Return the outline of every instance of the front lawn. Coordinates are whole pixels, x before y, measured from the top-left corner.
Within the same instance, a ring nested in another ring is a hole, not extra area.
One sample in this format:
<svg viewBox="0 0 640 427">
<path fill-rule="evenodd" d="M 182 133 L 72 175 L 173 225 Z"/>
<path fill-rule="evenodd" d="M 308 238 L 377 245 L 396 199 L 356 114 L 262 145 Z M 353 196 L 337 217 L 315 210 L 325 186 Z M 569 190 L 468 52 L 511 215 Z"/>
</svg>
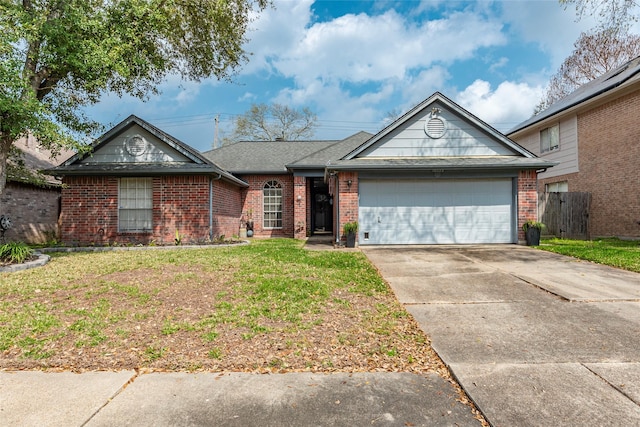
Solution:
<svg viewBox="0 0 640 427">
<path fill-rule="evenodd" d="M 50 263 L 41 268 L 12 273 L 0 273 L 0 369 L 30 369 L 115 370 L 119 369 L 253 371 L 369 371 L 373 370 L 423 372 L 444 369 L 425 336 L 397 300 L 373 267 L 361 253 L 337 251 L 309 252 L 296 240 L 273 239 L 236 247 L 53 254 Z"/>
<path fill-rule="evenodd" d="M 543 240 L 538 248 L 548 251 L 570 256 L 635 272 L 640 272 L 640 242 L 615 239 L 602 239 L 590 241 L 560 239 L 554 238 Z"/>
</svg>

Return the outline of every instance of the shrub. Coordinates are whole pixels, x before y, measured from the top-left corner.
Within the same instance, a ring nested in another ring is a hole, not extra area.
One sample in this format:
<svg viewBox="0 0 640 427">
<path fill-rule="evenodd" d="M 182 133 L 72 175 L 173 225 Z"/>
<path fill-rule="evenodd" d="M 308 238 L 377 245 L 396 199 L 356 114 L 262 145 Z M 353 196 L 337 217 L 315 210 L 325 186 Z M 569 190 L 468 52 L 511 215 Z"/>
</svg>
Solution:
<svg viewBox="0 0 640 427">
<path fill-rule="evenodd" d="M 343 228 L 344 234 L 356 233 L 358 230 L 358 222 L 356 221 L 352 222 L 348 222 L 343 225 Z"/>
<path fill-rule="evenodd" d="M 23 242 L 10 242 L 0 246 L 0 260 L 6 262 L 19 264 L 24 262 L 32 257 L 35 251 Z"/>
</svg>

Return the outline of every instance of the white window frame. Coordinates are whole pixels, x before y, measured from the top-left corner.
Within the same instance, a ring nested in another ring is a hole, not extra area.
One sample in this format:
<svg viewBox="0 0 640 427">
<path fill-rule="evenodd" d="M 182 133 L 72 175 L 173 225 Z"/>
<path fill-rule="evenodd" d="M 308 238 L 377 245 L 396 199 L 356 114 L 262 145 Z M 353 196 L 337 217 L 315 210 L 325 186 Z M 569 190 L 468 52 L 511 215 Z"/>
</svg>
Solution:
<svg viewBox="0 0 640 427">
<path fill-rule="evenodd" d="M 556 124 L 540 131 L 540 152 L 544 153 L 557 150 L 560 148 L 560 141 L 559 124 Z"/>
<path fill-rule="evenodd" d="M 549 193 L 552 192 L 568 192 L 568 182 L 566 181 L 558 181 L 560 182 L 555 182 L 546 184 L 545 187 L 545 192 Z"/>
<path fill-rule="evenodd" d="M 143 178 L 139 177 L 131 178 L 120 178 L 119 182 L 118 203 L 118 231 L 125 233 L 150 233 L 152 230 L 152 207 L 153 201 L 152 178 L 148 177 Z"/>
<path fill-rule="evenodd" d="M 283 192 L 281 183 L 275 180 L 270 180 L 263 185 L 263 229 L 282 229 L 283 219 Z"/>
</svg>

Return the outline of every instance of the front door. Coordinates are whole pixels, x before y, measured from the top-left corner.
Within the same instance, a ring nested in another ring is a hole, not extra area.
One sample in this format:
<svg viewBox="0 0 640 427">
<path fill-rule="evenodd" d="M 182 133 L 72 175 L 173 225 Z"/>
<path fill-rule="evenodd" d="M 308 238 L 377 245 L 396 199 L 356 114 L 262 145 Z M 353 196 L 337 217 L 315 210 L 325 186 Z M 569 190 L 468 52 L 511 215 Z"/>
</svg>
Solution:
<svg viewBox="0 0 640 427">
<path fill-rule="evenodd" d="M 315 179 L 313 187 L 312 204 L 312 230 L 314 234 L 319 233 L 332 231 L 333 216 L 331 198 L 328 193 L 328 186 L 320 179 Z"/>
</svg>

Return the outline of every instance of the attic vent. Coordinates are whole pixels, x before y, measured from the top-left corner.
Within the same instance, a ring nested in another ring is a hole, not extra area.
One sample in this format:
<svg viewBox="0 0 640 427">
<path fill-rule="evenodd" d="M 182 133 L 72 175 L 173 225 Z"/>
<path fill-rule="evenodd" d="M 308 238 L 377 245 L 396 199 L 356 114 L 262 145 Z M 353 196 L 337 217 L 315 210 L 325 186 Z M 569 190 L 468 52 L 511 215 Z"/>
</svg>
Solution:
<svg viewBox="0 0 640 427">
<path fill-rule="evenodd" d="M 148 143 L 145 138 L 140 135 L 133 135 L 127 139 L 125 143 L 125 147 L 128 153 L 135 157 L 139 156 L 145 153 L 148 147 Z"/>
<path fill-rule="evenodd" d="M 445 123 L 442 118 L 436 117 L 432 117 L 427 120 L 425 127 L 425 131 L 428 136 L 434 139 L 440 138 L 445 134 L 446 128 Z"/>
</svg>

